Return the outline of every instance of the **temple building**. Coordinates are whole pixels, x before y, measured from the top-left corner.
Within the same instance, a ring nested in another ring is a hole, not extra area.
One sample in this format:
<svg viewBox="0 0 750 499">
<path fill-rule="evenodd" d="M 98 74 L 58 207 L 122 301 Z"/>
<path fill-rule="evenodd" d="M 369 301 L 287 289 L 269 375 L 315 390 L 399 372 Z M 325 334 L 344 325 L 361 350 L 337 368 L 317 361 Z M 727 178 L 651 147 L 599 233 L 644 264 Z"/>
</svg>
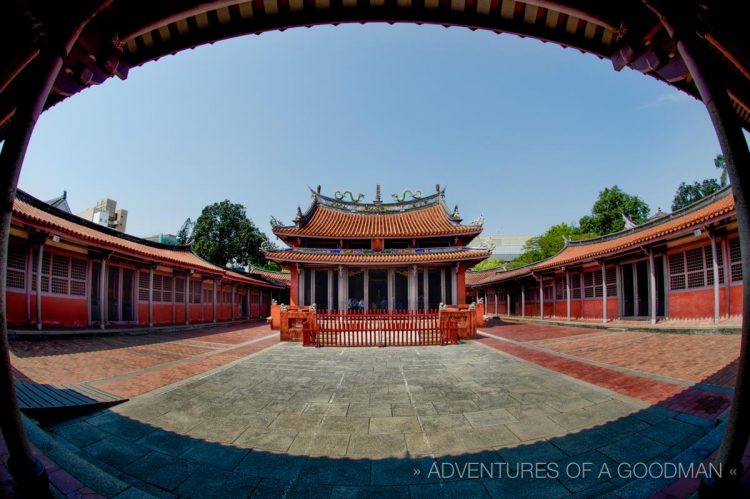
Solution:
<svg viewBox="0 0 750 499">
<path fill-rule="evenodd" d="M 400 195 L 392 194 L 393 202 L 382 202 L 379 185 L 373 203 L 362 203 L 363 195 L 354 196 L 349 190 L 330 197 L 320 194 L 320 187 L 312 193 L 312 202 L 305 212 L 298 207 L 294 225 L 286 226 L 272 218 L 273 233 L 290 247 L 266 252 L 266 258 L 291 271 L 290 304 L 300 306 L 315 305 L 320 310 L 352 310 L 413 311 L 438 309 L 440 305 L 460 305 L 466 302 L 465 271 L 490 255 L 491 250 L 467 248 L 468 243 L 482 231 L 481 221 L 464 226 L 457 206 L 452 210 L 445 203 L 445 190 L 437 186 L 434 194 L 423 196 L 421 191 L 404 190 Z"/>
<path fill-rule="evenodd" d="M 466 280 L 470 295 L 485 299 L 487 313 L 491 315 L 566 320 L 591 320 L 607 322 L 615 319 L 657 322 L 665 320 L 694 320 L 717 323 L 730 318 L 741 318 L 743 301 L 742 270 L 734 196 L 728 187 L 710 196 L 671 214 L 659 213 L 643 224 L 631 227 L 617 233 L 582 241 L 569 241 L 559 253 L 545 260 L 512 270 L 499 268 L 468 272 Z"/>
<path fill-rule="evenodd" d="M 271 299 L 285 299 L 288 287 L 289 273 L 263 271 L 239 272 L 209 263 L 191 251 L 190 247 L 169 245 L 135 237 L 77 216 L 39 200 L 19 190 L 13 208 L 7 268 L 7 321 L 12 328 L 63 329 L 145 327 L 266 318 L 270 312 Z"/>
</svg>

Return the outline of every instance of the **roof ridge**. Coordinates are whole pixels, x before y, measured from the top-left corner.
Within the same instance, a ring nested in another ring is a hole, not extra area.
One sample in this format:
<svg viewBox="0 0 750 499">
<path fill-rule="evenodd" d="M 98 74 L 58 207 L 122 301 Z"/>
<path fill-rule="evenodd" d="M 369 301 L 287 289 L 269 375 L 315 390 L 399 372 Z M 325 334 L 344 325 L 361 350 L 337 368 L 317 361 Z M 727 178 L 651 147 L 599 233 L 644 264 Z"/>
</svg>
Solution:
<svg viewBox="0 0 750 499">
<path fill-rule="evenodd" d="M 171 245 L 145 239 L 116 230 L 96 223 L 71 213 L 67 212 L 49 204 L 35 197 L 20 189 L 16 190 L 16 199 L 52 215 L 59 217 L 71 222 L 111 236 L 152 247 L 158 249 L 166 249 L 180 251 L 188 251 L 192 252 L 191 245 Z"/>
<path fill-rule="evenodd" d="M 732 194 L 731 185 L 727 185 L 721 189 L 689 205 L 663 216 L 649 220 L 632 228 L 627 228 L 617 232 L 587 239 L 566 241 L 563 250 L 567 247 L 580 246 L 602 242 L 619 238 L 625 235 L 632 234 L 669 222 L 688 214 L 708 206 Z"/>
</svg>

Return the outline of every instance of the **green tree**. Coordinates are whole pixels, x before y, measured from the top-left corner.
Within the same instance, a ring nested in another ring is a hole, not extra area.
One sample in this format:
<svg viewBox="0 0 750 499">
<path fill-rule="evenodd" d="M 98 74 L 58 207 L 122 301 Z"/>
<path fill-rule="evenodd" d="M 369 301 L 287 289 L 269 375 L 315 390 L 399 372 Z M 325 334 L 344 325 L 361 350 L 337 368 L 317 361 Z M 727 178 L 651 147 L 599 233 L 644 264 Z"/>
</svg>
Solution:
<svg viewBox="0 0 750 499">
<path fill-rule="evenodd" d="M 177 234 L 177 240 L 179 244 L 184 245 L 188 244 L 192 241 L 194 226 L 194 224 L 189 217 L 183 224 L 179 230 Z"/>
<path fill-rule="evenodd" d="M 697 181 L 691 184 L 687 184 L 683 181 L 678 187 L 672 205 L 672 210 L 674 211 L 694 203 L 718 191 L 722 188 L 719 181 L 715 179 L 706 179 L 701 182 Z"/>
<path fill-rule="evenodd" d="M 476 270 L 485 270 L 500 267 L 504 262 L 496 258 L 489 258 L 476 265 L 473 269 Z"/>
<path fill-rule="evenodd" d="M 553 256 L 563 249 L 566 240 L 578 240 L 597 236 L 595 234 L 582 232 L 581 229 L 564 223 L 560 223 L 551 227 L 541 235 L 529 239 L 523 248 L 524 252 L 507 266 L 510 268 L 515 268 L 542 260 Z"/>
<path fill-rule="evenodd" d="M 623 215 L 637 224 L 645 222 L 649 215 L 650 209 L 646 203 L 638 197 L 624 192 L 616 185 L 610 188 L 606 188 L 599 193 L 599 197 L 592 207 L 592 214 L 582 217 L 579 223 L 581 232 L 599 235 L 605 235 L 620 231 L 625 227 L 625 221 Z"/>
<path fill-rule="evenodd" d="M 206 260 L 217 265 L 224 266 L 228 263 L 265 267 L 265 259 L 261 251 L 261 247 L 267 239 L 246 215 L 245 207 L 240 204 L 235 204 L 225 200 L 205 207 L 195 223 L 192 231 L 193 237 L 193 251 Z"/>
<path fill-rule="evenodd" d="M 714 162 L 715 167 L 721 170 L 720 181 L 720 186 L 725 187 L 728 183 L 728 173 L 726 167 L 725 160 L 723 154 L 720 154 L 715 157 Z"/>
</svg>

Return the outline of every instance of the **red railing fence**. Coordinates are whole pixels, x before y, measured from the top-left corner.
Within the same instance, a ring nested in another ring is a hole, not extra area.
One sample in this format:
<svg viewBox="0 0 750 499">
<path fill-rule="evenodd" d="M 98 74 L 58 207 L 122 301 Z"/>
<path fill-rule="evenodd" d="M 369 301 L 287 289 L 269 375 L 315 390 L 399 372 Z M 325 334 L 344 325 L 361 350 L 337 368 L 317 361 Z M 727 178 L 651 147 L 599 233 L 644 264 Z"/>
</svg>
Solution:
<svg viewBox="0 0 750 499">
<path fill-rule="evenodd" d="M 314 324 L 306 324 L 303 334 L 303 344 L 319 347 L 329 346 L 338 347 L 369 346 L 407 346 L 442 345 L 458 342 L 456 320 L 441 321 L 438 310 L 420 311 L 356 310 L 338 311 L 333 309 L 316 312 Z"/>
</svg>

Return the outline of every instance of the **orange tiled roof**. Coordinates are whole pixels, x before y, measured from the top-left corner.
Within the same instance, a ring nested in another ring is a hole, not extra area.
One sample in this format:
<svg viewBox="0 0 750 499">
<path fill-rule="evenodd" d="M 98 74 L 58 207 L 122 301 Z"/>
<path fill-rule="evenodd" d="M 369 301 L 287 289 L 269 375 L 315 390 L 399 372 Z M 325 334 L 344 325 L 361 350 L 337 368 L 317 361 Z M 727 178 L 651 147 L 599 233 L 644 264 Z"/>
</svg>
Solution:
<svg viewBox="0 0 750 499">
<path fill-rule="evenodd" d="M 568 245 L 558 254 L 535 265 L 533 270 L 540 270 L 605 256 L 645 244 L 705 223 L 715 218 L 734 212 L 735 206 L 733 195 L 729 194 L 719 198 L 712 202 L 696 209 L 683 214 L 678 212 L 675 216 L 667 216 L 655 220 L 653 224 L 646 224 L 640 227 L 601 238 Z"/>
<path fill-rule="evenodd" d="M 218 266 L 204 260 L 195 254 L 186 246 L 171 247 L 147 241 L 103 227 L 98 226 L 79 217 L 62 212 L 19 190 L 13 206 L 13 220 L 68 238 L 74 239 L 105 250 L 111 250 L 157 263 L 170 264 L 210 274 L 222 276 L 246 283 L 267 287 L 274 286 L 261 280 L 254 279 Z"/>
<path fill-rule="evenodd" d="M 610 256 L 661 240 L 670 236 L 687 232 L 714 220 L 732 215 L 735 209 L 734 198 L 730 190 L 726 189 L 709 198 L 700 201 L 691 206 L 667 216 L 661 217 L 632 229 L 590 240 L 571 242 L 556 255 L 534 264 L 511 271 L 498 273 L 473 285 L 502 281 L 539 271 L 580 263 Z"/>
<path fill-rule="evenodd" d="M 464 248 L 450 248 L 445 250 L 431 251 L 426 249 L 422 251 L 407 251 L 403 250 L 391 252 L 387 250 L 380 252 L 357 250 L 284 250 L 267 252 L 266 256 L 269 260 L 281 262 L 316 263 L 347 264 L 407 264 L 431 262 L 478 261 L 486 258 L 490 255 L 490 251 Z"/>
<path fill-rule="evenodd" d="M 466 226 L 455 223 L 447 219 L 444 209 L 440 206 L 434 206 L 397 213 L 352 213 L 321 206 L 318 206 L 306 224 L 301 227 L 282 227 L 273 230 L 276 235 L 341 238 L 377 238 L 400 237 L 418 237 L 448 235 L 477 234 L 482 231 L 482 226 Z"/>
<path fill-rule="evenodd" d="M 465 278 L 465 282 L 467 286 L 479 284 L 495 276 L 498 272 L 502 272 L 502 268 L 496 266 L 495 268 L 479 270 L 471 270 L 466 272 Z"/>
<path fill-rule="evenodd" d="M 456 212 L 450 213 L 445 203 L 443 190 L 426 197 L 392 203 L 377 202 L 373 203 L 348 202 L 324 196 L 313 191 L 313 202 L 304 215 L 299 213 L 294 226 L 273 226 L 273 232 L 282 238 L 289 237 L 360 238 L 402 238 L 440 236 L 471 235 L 480 234 L 482 225 L 461 225 L 461 219 Z"/>
<path fill-rule="evenodd" d="M 249 273 L 257 275 L 262 278 L 272 283 L 279 284 L 285 286 L 290 286 L 291 280 L 291 276 L 290 272 L 283 272 L 260 269 L 255 268 Z"/>
</svg>

